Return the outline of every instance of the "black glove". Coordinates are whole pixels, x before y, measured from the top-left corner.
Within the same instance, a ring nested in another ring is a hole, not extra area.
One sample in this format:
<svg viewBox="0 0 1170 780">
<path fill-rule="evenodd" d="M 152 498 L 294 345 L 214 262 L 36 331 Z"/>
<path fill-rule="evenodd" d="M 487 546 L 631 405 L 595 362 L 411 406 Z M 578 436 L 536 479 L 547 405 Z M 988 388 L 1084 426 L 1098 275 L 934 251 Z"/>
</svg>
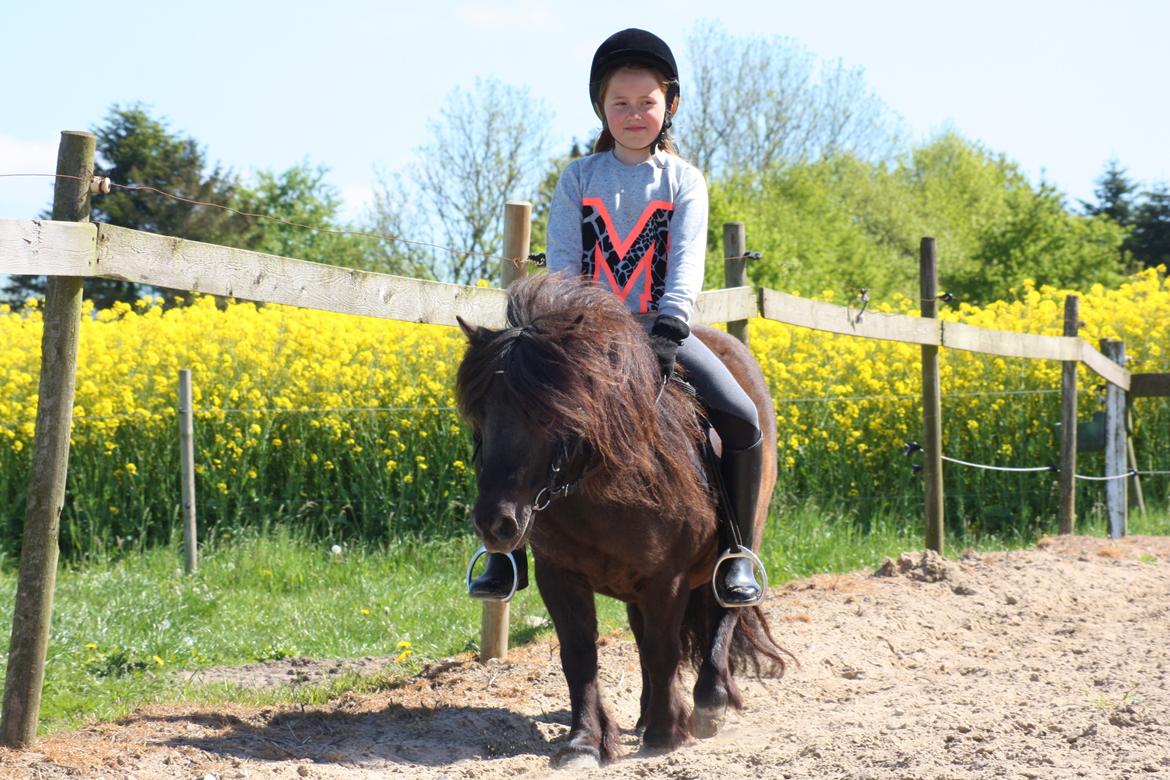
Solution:
<svg viewBox="0 0 1170 780">
<path fill-rule="evenodd" d="M 687 324 L 679 318 L 668 315 L 658 315 L 650 332 L 650 344 L 657 358 L 663 379 L 668 380 L 673 375 L 677 352 L 682 342 L 690 335 L 690 330 Z"/>
</svg>

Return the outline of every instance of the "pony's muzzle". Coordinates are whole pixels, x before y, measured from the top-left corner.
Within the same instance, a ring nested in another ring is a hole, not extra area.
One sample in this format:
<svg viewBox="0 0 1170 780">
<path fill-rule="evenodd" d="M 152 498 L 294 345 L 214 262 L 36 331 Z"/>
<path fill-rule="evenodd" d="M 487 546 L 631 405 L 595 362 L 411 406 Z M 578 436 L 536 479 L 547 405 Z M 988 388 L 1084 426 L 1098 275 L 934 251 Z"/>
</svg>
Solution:
<svg viewBox="0 0 1170 780">
<path fill-rule="evenodd" d="M 503 553 L 513 551 L 522 541 L 527 524 L 522 515 L 528 514 L 513 502 L 500 501 L 489 507 L 477 507 L 473 517 L 473 526 L 488 551 Z"/>
</svg>

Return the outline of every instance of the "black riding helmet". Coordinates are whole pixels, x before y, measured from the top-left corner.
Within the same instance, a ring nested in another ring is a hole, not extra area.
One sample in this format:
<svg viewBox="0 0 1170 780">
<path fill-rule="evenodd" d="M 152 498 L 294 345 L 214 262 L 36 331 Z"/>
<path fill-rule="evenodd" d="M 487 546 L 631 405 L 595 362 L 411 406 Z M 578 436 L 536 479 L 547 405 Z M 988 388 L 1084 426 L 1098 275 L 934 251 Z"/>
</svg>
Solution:
<svg viewBox="0 0 1170 780">
<path fill-rule="evenodd" d="M 600 103 L 602 82 L 610 72 L 624 66 L 647 66 L 661 72 L 668 83 L 664 124 L 655 142 L 651 145 L 652 149 L 660 143 L 664 134 L 670 127 L 680 93 L 676 61 L 668 45 L 659 37 L 647 31 L 636 28 L 629 28 L 613 34 L 600 45 L 595 54 L 591 66 L 589 87 L 590 99 L 595 111 L 604 124 L 605 118 Z"/>
</svg>

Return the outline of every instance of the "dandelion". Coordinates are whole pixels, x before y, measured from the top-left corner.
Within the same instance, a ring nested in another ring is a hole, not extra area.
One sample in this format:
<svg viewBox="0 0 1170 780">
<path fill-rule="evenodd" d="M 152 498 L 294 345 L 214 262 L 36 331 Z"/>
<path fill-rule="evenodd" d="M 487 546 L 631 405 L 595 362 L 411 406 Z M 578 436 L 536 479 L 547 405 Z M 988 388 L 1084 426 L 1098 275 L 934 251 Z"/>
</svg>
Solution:
<svg viewBox="0 0 1170 780">
<path fill-rule="evenodd" d="M 399 664 L 405 661 L 413 652 L 410 641 L 405 640 L 397 642 L 397 648 L 399 652 L 394 662 Z"/>
</svg>

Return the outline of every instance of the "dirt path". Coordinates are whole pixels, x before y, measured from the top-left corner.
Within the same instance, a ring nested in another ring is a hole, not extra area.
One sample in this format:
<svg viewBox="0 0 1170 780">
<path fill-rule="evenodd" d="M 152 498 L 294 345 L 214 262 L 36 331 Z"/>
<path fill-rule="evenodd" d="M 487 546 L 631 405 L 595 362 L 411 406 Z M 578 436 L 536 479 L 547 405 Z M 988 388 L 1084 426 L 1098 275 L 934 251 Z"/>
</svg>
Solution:
<svg viewBox="0 0 1170 780">
<path fill-rule="evenodd" d="M 1170 538 L 1135 538 L 1116 543 L 1084 538 L 1053 540 L 1025 552 L 968 556 L 958 563 L 907 555 L 878 578 L 865 573 L 797 581 L 773 593 L 766 603 L 775 634 L 801 661 L 784 679 L 747 683 L 748 710 L 733 714 L 721 735 L 664 756 L 638 756 L 633 732 L 624 732 L 631 756 L 613 766 L 570 776 L 595 778 L 1170 778 Z M 567 696 L 552 640 L 513 650 L 506 663 L 482 666 L 463 656 L 431 669 L 404 688 L 378 694 L 346 696 L 323 707 L 299 710 L 182 707 L 145 709 L 126 720 L 51 736 L 26 753 L 0 750 L 0 778 L 166 778 L 353 777 L 481 778 L 546 776 L 555 744 L 567 731 Z M 604 690 L 621 723 L 632 729 L 639 695 L 636 657 L 629 640 L 610 638 L 602 649 Z"/>
</svg>

